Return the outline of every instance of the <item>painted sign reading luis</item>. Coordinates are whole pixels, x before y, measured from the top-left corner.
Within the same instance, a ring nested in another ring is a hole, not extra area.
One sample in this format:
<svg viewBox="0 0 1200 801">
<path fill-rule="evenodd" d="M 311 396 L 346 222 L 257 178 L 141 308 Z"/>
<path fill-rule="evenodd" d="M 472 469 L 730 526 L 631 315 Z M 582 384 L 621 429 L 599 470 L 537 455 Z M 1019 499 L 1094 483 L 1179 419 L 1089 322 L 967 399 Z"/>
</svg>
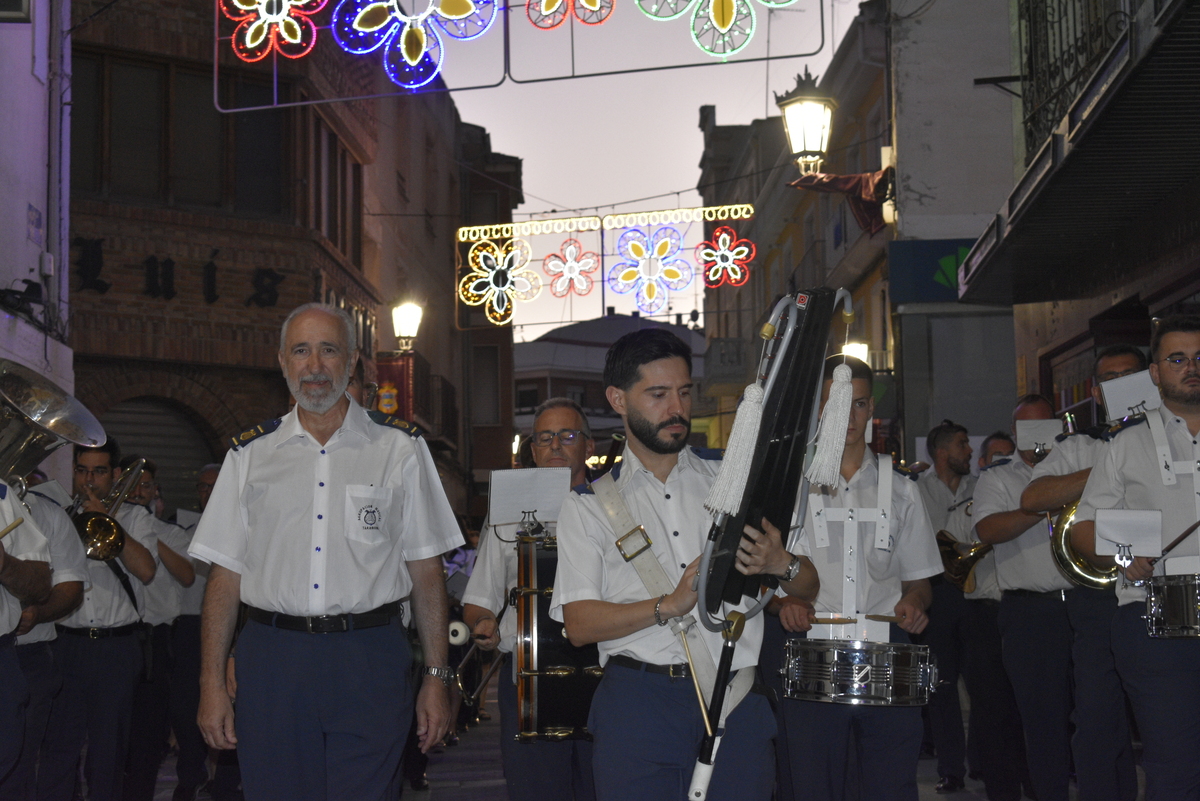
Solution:
<svg viewBox="0 0 1200 801">
<path fill-rule="evenodd" d="M 890 300 L 895 304 L 941 302 L 958 302 L 958 268 L 976 241 L 972 239 L 939 239 L 935 240 L 899 240 L 888 243 L 888 267 Z"/>
</svg>

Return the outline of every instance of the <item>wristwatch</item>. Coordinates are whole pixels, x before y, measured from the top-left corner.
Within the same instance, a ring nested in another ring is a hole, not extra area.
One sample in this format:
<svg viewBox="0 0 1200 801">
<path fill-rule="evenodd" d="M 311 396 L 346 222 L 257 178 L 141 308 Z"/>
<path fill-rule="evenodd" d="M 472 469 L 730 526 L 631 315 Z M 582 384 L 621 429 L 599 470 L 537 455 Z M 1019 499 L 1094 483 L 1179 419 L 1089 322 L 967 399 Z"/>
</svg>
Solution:
<svg viewBox="0 0 1200 801">
<path fill-rule="evenodd" d="M 424 666 L 422 673 L 424 675 L 431 675 L 441 680 L 447 688 L 453 687 L 456 677 L 456 672 L 451 667 L 446 667 Z"/>
<path fill-rule="evenodd" d="M 784 573 L 779 577 L 781 581 L 790 582 L 795 579 L 798 574 L 801 563 L 800 556 L 792 555 L 791 560 Z"/>
</svg>

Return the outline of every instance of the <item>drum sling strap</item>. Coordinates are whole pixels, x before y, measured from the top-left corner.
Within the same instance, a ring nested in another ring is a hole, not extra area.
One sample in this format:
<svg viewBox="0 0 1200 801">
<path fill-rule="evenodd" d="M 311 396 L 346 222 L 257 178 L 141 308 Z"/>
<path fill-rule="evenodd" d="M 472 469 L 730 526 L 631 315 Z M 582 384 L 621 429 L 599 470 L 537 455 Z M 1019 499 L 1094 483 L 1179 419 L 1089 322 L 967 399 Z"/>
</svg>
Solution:
<svg viewBox="0 0 1200 801">
<path fill-rule="evenodd" d="M 636 524 L 611 475 L 607 473 L 591 485 L 603 508 L 616 539 L 616 546 L 624 559 L 635 567 L 651 599 L 671 594 L 676 587 L 650 548 L 651 542 L 643 526 Z M 693 667 L 699 680 L 706 704 L 710 704 L 716 677 L 716 666 L 708 648 L 696 629 L 696 621 L 693 615 L 670 618 L 669 625 L 673 633 L 685 637 L 692 656 Z M 722 728 L 728 716 L 737 706 L 754 685 L 755 668 L 748 667 L 738 670 L 728 689 L 717 726 Z"/>
</svg>

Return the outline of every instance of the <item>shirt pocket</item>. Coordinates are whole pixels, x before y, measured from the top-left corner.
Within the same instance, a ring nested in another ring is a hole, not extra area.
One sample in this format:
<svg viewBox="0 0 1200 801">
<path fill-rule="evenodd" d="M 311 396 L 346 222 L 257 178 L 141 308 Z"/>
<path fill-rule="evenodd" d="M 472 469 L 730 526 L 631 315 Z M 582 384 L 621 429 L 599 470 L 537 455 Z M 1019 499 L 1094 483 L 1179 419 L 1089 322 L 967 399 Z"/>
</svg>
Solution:
<svg viewBox="0 0 1200 801">
<path fill-rule="evenodd" d="M 348 539 L 371 545 L 380 544 L 391 539 L 390 532 L 396 521 L 390 519 L 393 511 L 391 507 L 392 489 L 388 487 L 378 487 L 370 485 L 346 485 L 345 518 L 345 529 Z"/>
</svg>

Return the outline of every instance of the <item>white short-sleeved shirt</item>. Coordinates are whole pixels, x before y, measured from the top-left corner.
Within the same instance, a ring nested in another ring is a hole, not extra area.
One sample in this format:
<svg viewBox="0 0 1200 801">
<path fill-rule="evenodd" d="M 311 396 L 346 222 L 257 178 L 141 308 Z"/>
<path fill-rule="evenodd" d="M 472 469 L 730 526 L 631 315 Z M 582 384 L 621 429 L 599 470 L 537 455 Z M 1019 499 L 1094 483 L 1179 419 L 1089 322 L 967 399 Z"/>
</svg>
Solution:
<svg viewBox="0 0 1200 801">
<path fill-rule="evenodd" d="M 84 628 L 113 628 L 138 622 L 145 607 L 145 586 L 118 561 L 118 565 L 125 572 L 138 604 L 135 608 L 122 584 L 107 563 L 95 560 L 86 560 L 90 578 L 90 587 L 85 590 L 82 605 L 58 622 L 64 626 Z M 126 503 L 117 512 L 116 519 L 130 536 L 149 551 L 154 561 L 157 572 L 163 570 L 157 550 L 157 535 L 154 529 L 153 516 L 142 506 Z"/>
<path fill-rule="evenodd" d="M 3 538 L 2 544 L 7 554 L 23 560 L 50 562 L 49 542 L 32 515 L 23 507 L 14 490 L 4 482 L 0 480 L 0 530 L 20 518 L 25 521 Z M 21 612 L 21 602 L 5 588 L 0 588 L 0 634 L 9 634 L 18 625 Z"/>
<path fill-rule="evenodd" d="M 181 614 L 183 587 L 163 564 L 158 569 L 154 578 L 145 588 L 145 607 L 143 611 L 143 620 L 151 625 L 170 624 Z M 191 538 L 177 525 L 151 516 L 159 541 L 184 558 L 187 558 L 187 548 Z"/>
<path fill-rule="evenodd" d="M 1018 589 L 1041 592 L 1070 589 L 1074 586 L 1057 568 L 1050 550 L 1050 527 L 1046 520 L 1040 519 L 1014 539 L 994 545 L 998 584 L 1001 591 Z M 995 462 L 981 473 L 975 489 L 973 505 L 973 516 L 976 525 L 990 515 L 1019 509 L 1021 494 L 1030 481 L 1033 469 L 1019 457 Z"/>
<path fill-rule="evenodd" d="M 974 568 L 975 588 L 972 592 L 963 594 L 968 600 L 1000 600 L 1000 591 L 996 575 L 995 554 L 989 551 L 984 557 L 977 561 Z M 978 542 L 974 528 L 974 496 L 954 508 L 948 516 L 944 529 L 956 541 L 968 544 Z"/>
<path fill-rule="evenodd" d="M 519 525 L 505 525 L 494 527 L 485 522 L 481 534 L 473 571 L 467 584 L 463 599 L 463 604 L 472 604 L 486 609 L 498 616 L 507 603 L 508 591 L 518 583 L 517 544 L 515 540 Z M 513 653 L 516 636 L 516 613 L 510 609 L 499 621 L 499 650 L 506 653 Z M 548 530 L 554 524 L 548 524 Z"/>
<path fill-rule="evenodd" d="M 1162 546 L 1167 545 L 1197 520 L 1198 493 L 1195 473 L 1176 473 L 1176 484 L 1164 485 L 1150 428 L 1144 420 L 1139 420 L 1113 435 L 1091 473 L 1076 513 L 1076 520 L 1095 520 L 1096 509 L 1135 509 L 1162 510 Z M 1184 421 L 1163 406 L 1149 414 L 1159 414 L 1163 422 L 1168 444 L 1174 461 L 1194 464 L 1200 461 L 1200 437 L 1191 436 Z M 1200 547 L 1195 534 L 1182 542 L 1157 564 L 1155 574 L 1200 574 Z M 1117 584 L 1118 601 L 1121 605 L 1144 600 L 1145 590 L 1135 586 L 1123 587 L 1119 578 Z"/>
<path fill-rule="evenodd" d="M 24 500 L 39 527 L 48 539 L 50 557 L 52 586 L 72 581 L 83 582 L 85 592 L 90 587 L 90 578 L 84 546 L 69 516 L 57 503 L 33 489 L 25 495 Z M 16 641 L 18 645 L 54 640 L 57 634 L 53 621 L 35 625 L 28 633 L 18 637 Z"/>
<path fill-rule="evenodd" d="M 239 438 L 242 442 L 228 453 L 188 554 L 226 568 L 241 575 L 241 598 L 246 604 L 270 611 L 303 616 L 365 612 L 408 596 L 413 585 L 405 562 L 436 557 L 459 546 L 463 539 L 426 444 L 395 418 L 371 417 L 358 405 L 351 403 L 342 425 L 323 446 L 300 425 L 295 408 L 278 421 L 260 427 L 264 433 Z"/>
<path fill-rule="evenodd" d="M 934 532 L 945 530 L 952 511 L 968 502 L 972 498 L 977 477 L 969 474 L 961 477 L 957 491 L 952 491 L 937 475 L 933 468 L 929 468 L 919 475 L 916 483 Z"/>
<path fill-rule="evenodd" d="M 1047 456 L 1033 468 L 1031 481 L 1047 476 L 1063 476 L 1094 467 L 1105 444 L 1103 439 L 1096 438 L 1084 432 L 1078 432 L 1073 434 L 1059 438 Z"/>
<path fill-rule="evenodd" d="M 679 581 L 687 565 L 700 556 L 713 520 L 702 504 L 721 464 L 716 451 L 684 448 L 664 485 L 627 449 L 619 466 L 612 471 L 617 487 L 634 521 L 644 526 L 651 542 L 651 550 L 674 585 Z M 589 489 L 573 491 L 564 503 L 558 521 L 558 566 L 550 615 L 561 622 L 564 604 L 593 599 L 615 603 L 639 602 L 651 597 L 633 565 L 624 561 L 616 546 L 616 537 L 598 499 Z M 675 664 L 687 661 L 681 639 L 668 627 L 653 624 L 629 635 L 598 644 L 601 665 L 617 653 L 652 664 Z M 734 669 L 756 665 L 762 637 L 762 614 L 747 620 L 732 665 Z M 697 622 L 695 627 L 713 659 L 718 660 L 723 639 Z M 735 608 L 745 610 L 745 603 Z"/>
<path fill-rule="evenodd" d="M 943 573 L 943 567 L 929 519 L 915 483 L 900 474 L 893 475 L 889 547 L 885 549 L 876 547 L 874 522 L 858 522 L 857 610 L 842 610 L 842 586 L 845 522 L 827 521 L 828 545 L 819 544 L 814 534 L 813 516 L 817 510 L 816 496 L 820 496 L 824 508 L 866 509 L 879 508 L 879 460 L 869 448 L 859 469 L 848 482 L 839 475 L 837 487 L 811 487 L 804 524 L 794 534 L 788 550 L 811 558 L 820 579 L 820 590 L 814 607 L 819 615 L 840 614 L 850 616 L 854 613 L 892 615 L 896 604 L 902 596 L 901 583 L 926 578 Z"/>
</svg>

